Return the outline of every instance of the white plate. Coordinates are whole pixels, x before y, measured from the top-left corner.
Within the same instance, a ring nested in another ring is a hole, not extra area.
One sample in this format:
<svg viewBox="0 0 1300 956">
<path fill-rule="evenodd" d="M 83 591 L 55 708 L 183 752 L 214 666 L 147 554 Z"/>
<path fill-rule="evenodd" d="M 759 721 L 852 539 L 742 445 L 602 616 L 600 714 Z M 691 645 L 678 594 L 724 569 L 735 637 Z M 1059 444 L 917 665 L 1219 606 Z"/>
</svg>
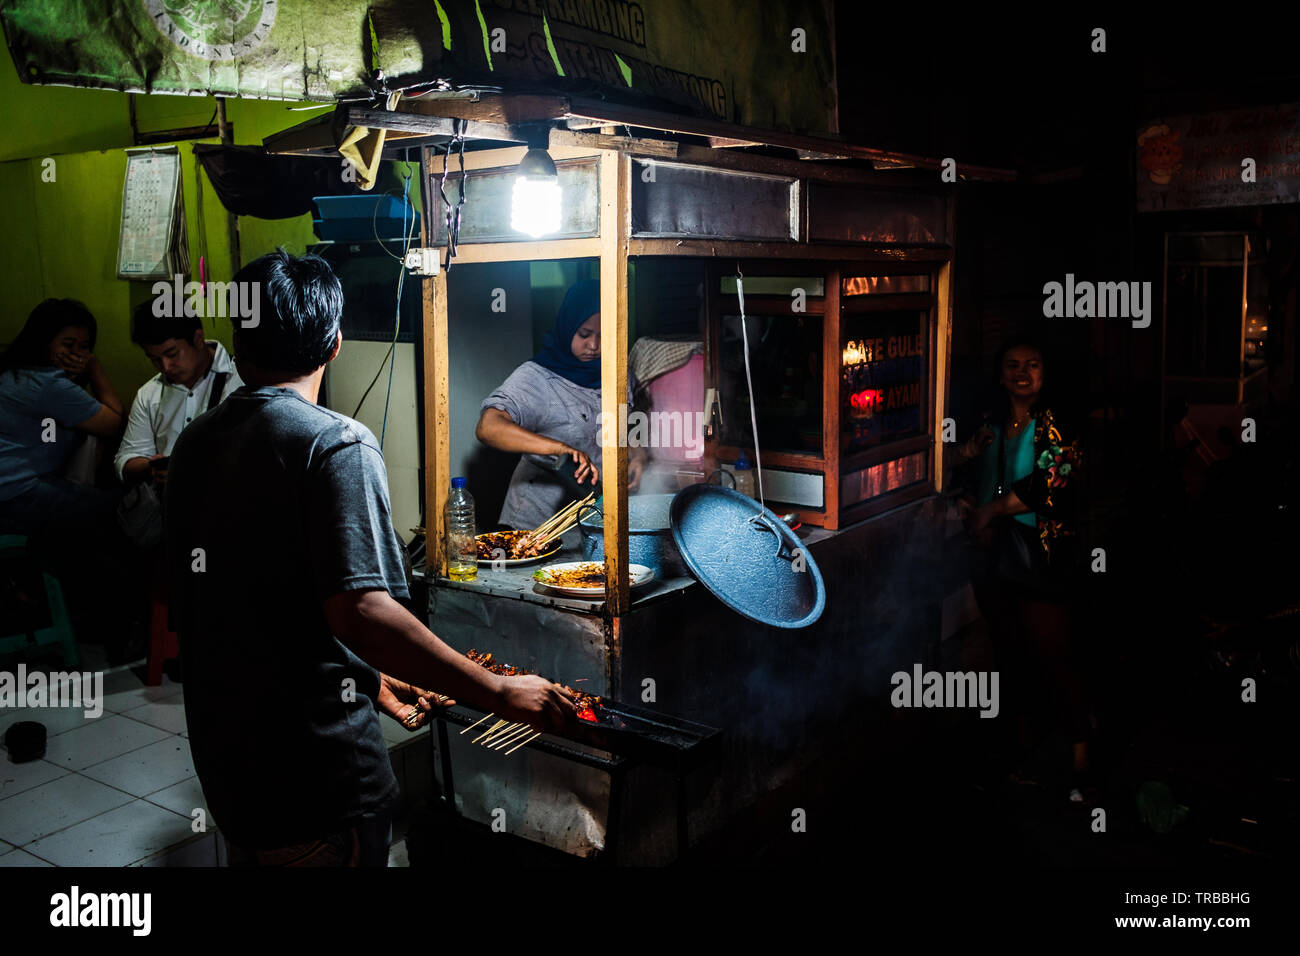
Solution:
<svg viewBox="0 0 1300 956">
<path fill-rule="evenodd" d="M 562 546 L 562 542 L 557 539 L 549 550 L 544 553 L 534 557 L 517 559 L 501 559 L 499 563 L 494 559 L 478 559 L 478 566 L 490 569 L 494 567 L 509 568 L 531 564 L 546 559 L 558 552 Z M 476 540 L 484 536 L 485 535 L 477 535 Z"/>
<path fill-rule="evenodd" d="M 578 587 L 562 587 L 549 584 L 537 577 L 551 571 L 560 571 L 576 569 L 585 565 L 598 564 L 602 562 L 577 561 L 555 564 L 535 571 L 533 577 L 536 583 L 557 594 L 591 600 L 598 600 L 604 597 L 605 589 L 603 585 L 588 588 Z M 629 567 L 630 588 L 635 588 L 649 583 L 654 580 L 654 572 L 648 567 L 632 563 Z"/>
</svg>

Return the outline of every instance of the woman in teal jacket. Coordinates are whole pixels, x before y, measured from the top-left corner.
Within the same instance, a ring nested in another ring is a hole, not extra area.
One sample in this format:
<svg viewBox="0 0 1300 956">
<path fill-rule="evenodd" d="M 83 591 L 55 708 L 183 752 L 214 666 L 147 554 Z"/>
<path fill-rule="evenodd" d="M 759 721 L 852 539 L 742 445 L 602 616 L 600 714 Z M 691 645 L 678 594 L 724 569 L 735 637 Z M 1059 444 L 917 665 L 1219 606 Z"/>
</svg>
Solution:
<svg viewBox="0 0 1300 956">
<path fill-rule="evenodd" d="M 1068 596 L 1077 562 L 1077 527 L 1082 459 L 1078 441 L 1061 422 L 1044 397 L 1046 365 L 1041 348 L 1026 342 L 1013 342 L 998 353 L 998 378 L 1006 403 L 959 452 L 960 459 L 978 459 L 977 497 L 967 522 L 974 547 L 972 581 L 980 608 L 990 629 L 1005 692 L 1004 713 L 1015 714 L 1023 729 L 1028 714 L 1024 702 L 1035 676 L 1044 681 L 1072 746 L 1073 784 L 1070 791 L 1071 802 L 1085 801 L 1090 720 L 1079 672 L 1071 656 Z"/>
</svg>

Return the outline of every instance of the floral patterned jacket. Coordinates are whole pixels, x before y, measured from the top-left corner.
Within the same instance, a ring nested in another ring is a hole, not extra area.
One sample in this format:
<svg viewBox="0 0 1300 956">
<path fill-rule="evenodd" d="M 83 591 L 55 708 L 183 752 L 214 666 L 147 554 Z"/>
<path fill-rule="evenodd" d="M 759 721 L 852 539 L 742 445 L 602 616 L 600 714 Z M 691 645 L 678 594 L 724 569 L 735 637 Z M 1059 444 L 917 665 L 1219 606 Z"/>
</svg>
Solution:
<svg viewBox="0 0 1300 956">
<path fill-rule="evenodd" d="M 1034 434 L 1034 468 L 1032 472 L 1012 485 L 1012 490 L 1038 517 L 1037 525 L 1042 546 L 1050 558 L 1054 546 L 1075 537 L 1080 505 L 1080 474 L 1083 461 L 1078 438 L 1063 433 L 1050 407 L 1037 416 Z"/>
</svg>

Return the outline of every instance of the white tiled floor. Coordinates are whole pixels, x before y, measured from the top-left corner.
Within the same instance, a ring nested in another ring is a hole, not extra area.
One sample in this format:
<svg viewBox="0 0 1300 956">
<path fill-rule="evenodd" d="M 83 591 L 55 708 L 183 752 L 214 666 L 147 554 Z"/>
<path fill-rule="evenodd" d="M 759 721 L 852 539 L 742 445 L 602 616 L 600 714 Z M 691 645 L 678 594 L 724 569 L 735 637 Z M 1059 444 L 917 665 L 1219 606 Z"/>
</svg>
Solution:
<svg viewBox="0 0 1300 956">
<path fill-rule="evenodd" d="M 173 734 L 187 735 L 187 729 L 182 693 L 164 700 L 145 704 L 122 712 L 122 716 L 148 724 Z"/>
<path fill-rule="evenodd" d="M 131 801 L 131 795 L 104 785 L 87 777 L 73 773 L 0 801 L 0 838 L 18 847 Z"/>
<path fill-rule="evenodd" d="M 102 717 L 76 729 L 52 736 L 48 740 L 46 760 L 70 770 L 80 771 L 100 762 L 129 752 L 167 737 L 168 732 L 121 715 L 105 713 Z"/>
<path fill-rule="evenodd" d="M 34 842 L 24 848 L 29 852 L 58 866 L 127 866 L 193 837 L 189 819 L 142 800 L 131 800 L 125 804 Z"/>
<path fill-rule="evenodd" d="M 50 867 L 55 865 L 32 855 L 20 849 L 17 849 L 0 857 L 0 866 L 5 867 Z"/>
<path fill-rule="evenodd" d="M 0 736 L 16 720 L 38 720 L 47 727 L 48 741 L 45 759 L 17 764 L 0 751 L 0 867 L 45 866 L 224 866 L 224 849 L 210 813 L 206 816 L 207 832 L 193 832 L 193 810 L 206 807 L 191 759 L 184 715 L 183 686 L 165 677 L 160 687 L 143 687 L 138 665 L 105 671 L 103 715 L 87 719 L 81 709 L 0 711 Z M 397 744 L 412 744 L 415 737 L 386 718 L 380 719 L 391 751 Z M 390 866 L 408 866 L 404 839 L 397 840 L 390 851 Z M 406 754 L 393 753 L 394 769 L 402 778 Z"/>
<path fill-rule="evenodd" d="M 195 810 L 206 806 L 197 777 L 191 776 L 179 783 L 148 794 L 145 798 L 149 802 L 192 819 Z M 215 820 L 209 812 L 206 821 L 209 826 L 215 825 Z"/>
<path fill-rule="evenodd" d="M 144 687 L 136 666 L 104 671 L 103 714 L 89 719 L 81 709 L 0 712 L 0 733 L 16 720 L 38 720 L 48 728 L 47 752 L 43 760 L 18 764 L 0 757 L 0 866 L 216 866 L 218 857 L 216 831 L 196 834 L 191 827 L 193 809 L 205 807 L 190 755 L 183 708 L 183 686 L 166 678 L 159 687 Z"/>
<path fill-rule="evenodd" d="M 68 773 L 68 771 L 45 760 L 40 760 L 21 763 L 13 763 L 7 760 L 0 761 L 0 802 L 14 795 L 49 782 Z"/>
</svg>

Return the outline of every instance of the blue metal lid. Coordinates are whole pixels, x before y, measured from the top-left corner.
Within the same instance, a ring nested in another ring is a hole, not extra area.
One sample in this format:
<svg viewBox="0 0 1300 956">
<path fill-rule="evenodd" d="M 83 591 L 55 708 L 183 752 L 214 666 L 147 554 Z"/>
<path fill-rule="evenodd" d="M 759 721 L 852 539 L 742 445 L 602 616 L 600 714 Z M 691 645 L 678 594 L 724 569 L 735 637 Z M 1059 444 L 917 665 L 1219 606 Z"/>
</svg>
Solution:
<svg viewBox="0 0 1300 956">
<path fill-rule="evenodd" d="M 817 564 L 791 529 L 778 516 L 747 495 L 715 485 L 694 484 L 675 495 L 669 516 L 674 540 L 692 574 L 722 602 L 750 620 L 777 627 L 802 628 L 814 623 L 825 609 L 825 586 Z"/>
</svg>

